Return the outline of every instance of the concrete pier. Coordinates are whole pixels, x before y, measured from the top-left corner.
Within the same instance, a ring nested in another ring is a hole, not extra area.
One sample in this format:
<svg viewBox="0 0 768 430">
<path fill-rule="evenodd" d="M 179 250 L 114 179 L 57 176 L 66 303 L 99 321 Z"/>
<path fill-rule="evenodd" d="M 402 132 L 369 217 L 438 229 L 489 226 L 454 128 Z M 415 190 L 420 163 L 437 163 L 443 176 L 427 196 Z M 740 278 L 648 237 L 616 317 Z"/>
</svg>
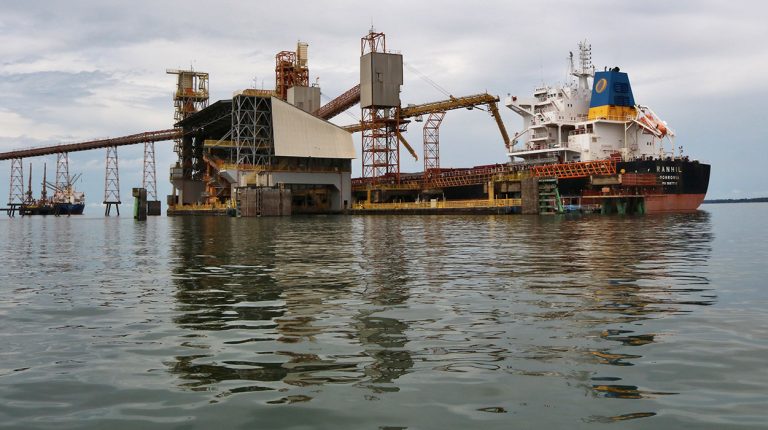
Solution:
<svg viewBox="0 0 768 430">
<path fill-rule="evenodd" d="M 145 221 L 147 218 L 147 192 L 145 188 L 132 188 L 132 194 L 134 197 L 134 219 L 141 221 Z"/>
</svg>

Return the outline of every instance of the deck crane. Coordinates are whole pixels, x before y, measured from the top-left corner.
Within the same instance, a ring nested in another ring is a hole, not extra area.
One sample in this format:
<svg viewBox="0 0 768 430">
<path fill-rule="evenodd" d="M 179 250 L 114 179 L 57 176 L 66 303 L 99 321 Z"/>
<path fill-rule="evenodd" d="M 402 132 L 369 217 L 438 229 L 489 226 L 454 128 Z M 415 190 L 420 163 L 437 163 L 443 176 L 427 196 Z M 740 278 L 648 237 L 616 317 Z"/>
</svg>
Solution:
<svg viewBox="0 0 768 430">
<path fill-rule="evenodd" d="M 510 148 L 510 138 L 501 119 L 497 105 L 499 97 L 486 93 L 481 93 L 473 95 L 458 97 L 450 96 L 449 99 L 404 107 L 399 108 L 399 120 L 406 124 L 410 118 L 418 118 L 424 115 L 431 115 L 427 125 L 431 126 L 434 131 L 438 128 L 446 111 L 464 108 L 470 109 L 485 105 L 495 120 L 499 129 L 506 147 Z M 431 168 L 439 168 L 439 158 L 438 141 L 435 133 L 430 133 L 430 141 L 425 147 L 425 172 Z M 414 158 L 418 159 L 416 153 L 398 130 L 396 134 L 400 141 Z M 343 126 L 349 133 L 361 132 L 365 126 L 361 123 Z"/>
</svg>

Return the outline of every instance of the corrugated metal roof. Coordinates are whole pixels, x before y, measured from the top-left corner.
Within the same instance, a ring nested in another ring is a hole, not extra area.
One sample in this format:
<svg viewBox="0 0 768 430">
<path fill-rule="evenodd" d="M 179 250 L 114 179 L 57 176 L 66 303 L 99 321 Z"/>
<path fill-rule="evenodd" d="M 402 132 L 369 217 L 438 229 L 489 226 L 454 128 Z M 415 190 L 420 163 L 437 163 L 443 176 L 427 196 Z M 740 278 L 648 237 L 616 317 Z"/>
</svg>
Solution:
<svg viewBox="0 0 768 430">
<path fill-rule="evenodd" d="M 354 159 L 356 157 L 351 134 L 336 125 L 321 119 L 281 100 L 273 97 L 272 102 L 274 147 L 276 156 L 328 158 Z"/>
</svg>

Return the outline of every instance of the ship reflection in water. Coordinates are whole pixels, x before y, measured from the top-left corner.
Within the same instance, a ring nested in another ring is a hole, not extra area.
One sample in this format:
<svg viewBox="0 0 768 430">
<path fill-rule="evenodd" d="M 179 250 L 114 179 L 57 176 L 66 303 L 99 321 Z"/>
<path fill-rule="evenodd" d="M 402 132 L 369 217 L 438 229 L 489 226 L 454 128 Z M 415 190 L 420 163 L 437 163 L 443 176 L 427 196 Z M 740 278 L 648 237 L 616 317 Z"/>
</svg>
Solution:
<svg viewBox="0 0 768 430">
<path fill-rule="evenodd" d="M 167 365 L 185 389 L 211 392 L 214 401 L 243 392 L 264 404 L 311 402 L 338 387 L 373 401 L 415 392 L 436 402 L 473 405 L 473 413 L 523 412 L 537 402 L 574 402 L 587 422 L 621 421 L 654 416 L 660 407 L 654 400 L 675 394 L 653 362 L 674 349 L 676 321 L 714 302 L 707 278 L 699 274 L 708 263 L 713 235 L 707 212 L 684 215 L 633 217 L 350 217 L 259 219 L 173 218 L 177 325 L 184 333 L 182 345 L 189 353 L 168 360 Z M 492 393 L 487 395 L 449 396 L 478 383 Z M 653 345 L 665 346 L 661 353 Z"/>
</svg>

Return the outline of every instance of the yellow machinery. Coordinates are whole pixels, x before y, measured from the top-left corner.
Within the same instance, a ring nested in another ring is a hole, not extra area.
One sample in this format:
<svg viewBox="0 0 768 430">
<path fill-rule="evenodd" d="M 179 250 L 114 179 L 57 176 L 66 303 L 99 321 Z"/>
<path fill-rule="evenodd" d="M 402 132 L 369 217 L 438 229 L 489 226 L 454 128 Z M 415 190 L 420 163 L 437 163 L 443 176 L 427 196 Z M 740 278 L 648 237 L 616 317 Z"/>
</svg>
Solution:
<svg viewBox="0 0 768 430">
<path fill-rule="evenodd" d="M 489 111 L 494 118 L 500 130 L 505 146 L 509 147 L 510 143 L 510 139 L 500 116 L 497 104 L 500 98 L 487 93 L 483 93 L 474 95 L 459 97 L 450 97 L 449 99 L 404 107 L 399 109 L 399 120 L 404 120 L 434 113 L 464 108 L 473 108 L 479 106 L 487 105 Z M 342 127 L 350 133 L 360 132 L 364 129 L 363 123 L 349 125 Z M 406 144 L 406 148 L 417 158 L 412 148 Z"/>
</svg>

